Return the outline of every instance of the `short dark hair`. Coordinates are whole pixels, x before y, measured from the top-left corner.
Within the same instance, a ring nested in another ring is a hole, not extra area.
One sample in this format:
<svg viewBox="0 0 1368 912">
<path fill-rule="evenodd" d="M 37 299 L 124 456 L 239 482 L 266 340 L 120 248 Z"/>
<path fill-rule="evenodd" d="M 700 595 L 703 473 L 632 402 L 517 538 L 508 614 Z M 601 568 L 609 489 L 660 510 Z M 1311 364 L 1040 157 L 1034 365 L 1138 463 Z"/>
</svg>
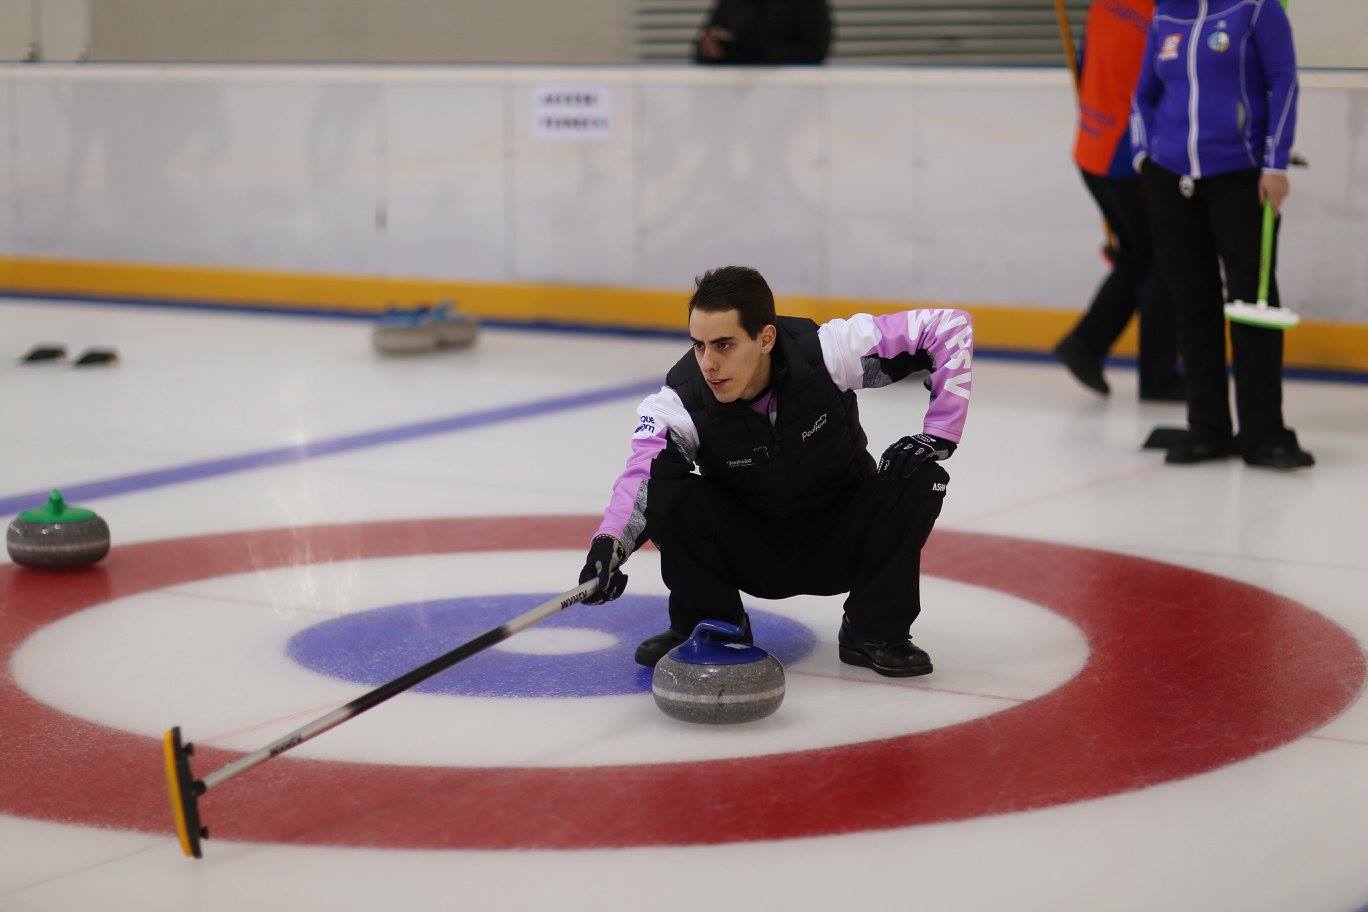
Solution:
<svg viewBox="0 0 1368 912">
<path fill-rule="evenodd" d="M 722 312 L 736 309 L 739 313 L 739 322 L 750 338 L 755 339 L 764 326 L 777 323 L 772 291 L 761 274 L 753 268 L 733 265 L 709 270 L 695 279 L 695 290 L 689 301 L 689 314 L 696 309 L 706 312 Z"/>
</svg>

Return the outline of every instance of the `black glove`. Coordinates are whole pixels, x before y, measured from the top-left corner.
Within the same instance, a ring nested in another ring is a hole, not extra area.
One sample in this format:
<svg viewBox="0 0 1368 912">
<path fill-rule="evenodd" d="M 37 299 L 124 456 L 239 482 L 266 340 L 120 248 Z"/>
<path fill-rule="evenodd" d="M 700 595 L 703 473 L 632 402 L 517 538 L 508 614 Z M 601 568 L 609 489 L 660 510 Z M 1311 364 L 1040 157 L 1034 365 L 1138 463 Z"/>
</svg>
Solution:
<svg viewBox="0 0 1368 912">
<path fill-rule="evenodd" d="M 625 589 L 628 579 L 618 568 L 625 559 L 625 552 L 622 543 L 610 535 L 599 535 L 592 540 L 585 565 L 578 580 L 582 584 L 594 579 L 598 579 L 599 587 L 591 596 L 584 599 L 584 604 L 593 605 L 603 604 L 619 597 Z"/>
<path fill-rule="evenodd" d="M 953 453 L 956 447 L 955 443 L 930 435 L 919 434 L 912 436 L 906 436 L 889 446 L 882 456 L 878 469 L 878 477 L 886 479 L 909 478 L 922 463 L 929 461 L 946 459 Z"/>
</svg>

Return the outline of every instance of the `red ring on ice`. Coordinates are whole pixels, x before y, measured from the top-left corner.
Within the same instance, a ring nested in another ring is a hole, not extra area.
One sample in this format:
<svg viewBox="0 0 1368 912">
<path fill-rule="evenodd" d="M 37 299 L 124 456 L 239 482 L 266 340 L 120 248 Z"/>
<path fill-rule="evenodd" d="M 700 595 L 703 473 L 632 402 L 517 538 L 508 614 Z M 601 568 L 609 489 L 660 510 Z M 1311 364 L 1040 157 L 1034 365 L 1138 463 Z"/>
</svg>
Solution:
<svg viewBox="0 0 1368 912">
<path fill-rule="evenodd" d="M 966 819 L 1099 798 L 1200 773 L 1271 749 L 1318 728 L 1348 705 L 1363 685 L 1366 659 L 1354 639 L 1334 623 L 1299 603 L 1243 583 L 1179 567 L 1096 550 L 1004 537 L 938 530 L 925 551 L 923 566 L 929 574 L 1008 593 L 1055 611 L 1083 629 L 1092 653 L 1079 675 L 1039 699 L 954 726 L 850 745 L 764 756 L 696 762 L 568 768 L 403 767 L 283 757 L 204 797 L 203 816 L 218 838 L 263 842 L 439 849 L 573 848 L 700 844 L 827 835 Z M 587 517 L 504 517 L 419 520 L 231 533 L 117 546 L 102 567 L 63 575 L 0 565 L 0 713 L 6 733 L 6 772 L 0 784 L 0 814 L 170 834 L 159 739 L 116 731 L 57 711 L 20 692 L 8 670 L 10 653 L 30 634 L 59 618 L 113 599 L 212 577 L 295 564 L 430 553 L 581 548 L 597 521 Z M 216 768 L 238 755 L 206 747 L 193 757 L 198 774 Z"/>
</svg>

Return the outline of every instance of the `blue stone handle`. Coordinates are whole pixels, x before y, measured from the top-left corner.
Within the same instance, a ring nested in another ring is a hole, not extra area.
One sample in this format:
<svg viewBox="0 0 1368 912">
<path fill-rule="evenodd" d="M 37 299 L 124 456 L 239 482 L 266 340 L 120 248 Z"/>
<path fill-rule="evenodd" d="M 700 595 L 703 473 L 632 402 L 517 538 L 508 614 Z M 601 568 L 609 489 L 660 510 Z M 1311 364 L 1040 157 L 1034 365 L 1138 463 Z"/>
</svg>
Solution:
<svg viewBox="0 0 1368 912">
<path fill-rule="evenodd" d="M 705 620 L 697 624 L 691 637 L 725 643 L 730 642 L 741 642 L 744 638 L 744 632 L 741 627 L 730 623 L 714 620 Z"/>
</svg>

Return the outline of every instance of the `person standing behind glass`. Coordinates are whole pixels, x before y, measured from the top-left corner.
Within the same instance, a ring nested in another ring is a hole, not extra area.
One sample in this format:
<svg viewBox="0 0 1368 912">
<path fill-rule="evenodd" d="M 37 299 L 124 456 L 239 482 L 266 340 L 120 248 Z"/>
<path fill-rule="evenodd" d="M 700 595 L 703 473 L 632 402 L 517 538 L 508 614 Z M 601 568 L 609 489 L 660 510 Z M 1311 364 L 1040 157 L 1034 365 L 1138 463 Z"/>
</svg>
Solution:
<svg viewBox="0 0 1368 912">
<path fill-rule="evenodd" d="M 832 33 L 830 13 L 826 0 L 717 0 L 695 42 L 695 62 L 702 64 L 749 64 L 768 65 L 819 64 L 823 62 L 830 48 Z"/>
<path fill-rule="evenodd" d="M 1096 292 L 1086 312 L 1053 351 L 1081 384 L 1105 396 L 1110 393 L 1101 364 L 1133 315 L 1139 313 L 1139 398 L 1148 401 L 1185 401 L 1185 388 L 1176 366 L 1177 344 L 1172 301 L 1157 267 L 1139 180 L 1134 172 L 1127 127 L 1154 1 L 1150 0 L 1092 0 L 1085 25 L 1079 63 L 1079 120 L 1074 158 L 1086 186 L 1115 237 L 1111 271 Z"/>
<path fill-rule="evenodd" d="M 1233 437 L 1226 373 L 1222 273 L 1229 299 L 1253 301 L 1257 298 L 1262 205 L 1268 199 L 1277 212 L 1290 191 L 1286 174 L 1297 114 L 1298 83 L 1291 25 L 1278 0 L 1160 0 L 1151 23 L 1131 117 L 1134 162 L 1145 190 L 1160 267 L 1174 298 L 1187 388 L 1188 434 L 1167 450 L 1166 463 L 1195 463 L 1239 454 L 1251 465 L 1283 469 L 1314 465 L 1312 456 L 1300 448 L 1295 433 L 1284 425 L 1282 411 L 1282 331 L 1231 324 L 1239 437 Z M 1269 304 L 1280 305 L 1276 282 L 1270 281 Z"/>
</svg>

